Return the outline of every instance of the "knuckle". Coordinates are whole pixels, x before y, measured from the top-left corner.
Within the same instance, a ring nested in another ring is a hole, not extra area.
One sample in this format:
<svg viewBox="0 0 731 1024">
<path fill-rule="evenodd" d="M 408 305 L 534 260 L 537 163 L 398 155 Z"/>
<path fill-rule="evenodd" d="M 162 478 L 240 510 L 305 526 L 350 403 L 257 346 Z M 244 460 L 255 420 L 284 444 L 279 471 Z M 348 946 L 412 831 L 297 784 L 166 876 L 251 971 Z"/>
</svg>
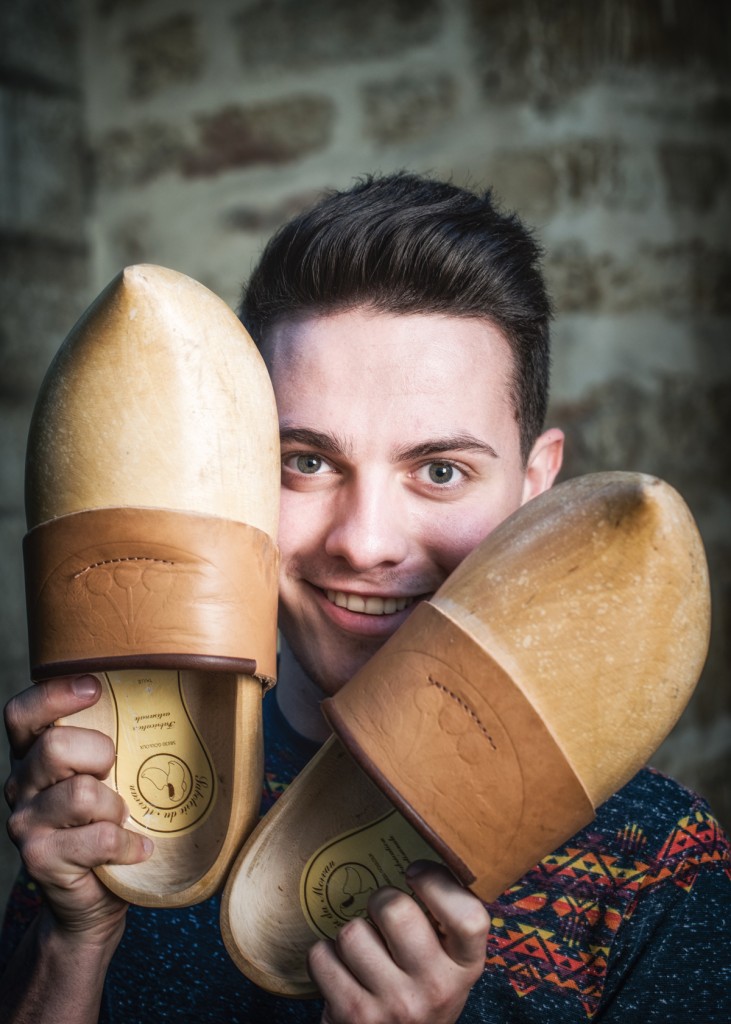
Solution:
<svg viewBox="0 0 731 1024">
<path fill-rule="evenodd" d="M 104 761 L 105 767 L 111 767 L 114 762 L 116 755 L 116 749 L 114 741 L 111 737 L 101 732 L 94 732 L 95 740 L 98 746 L 98 752 L 100 759 Z"/>
<path fill-rule="evenodd" d="M 406 927 L 413 918 L 416 905 L 413 899 L 406 894 L 396 890 L 384 888 L 376 891 L 370 898 L 368 904 L 368 913 L 386 927 L 400 928 Z"/>
<path fill-rule="evenodd" d="M 383 1024 L 384 1019 L 381 1013 L 371 1005 L 370 1001 L 363 997 L 354 997 L 352 1010 L 347 1013 L 343 1019 L 343 1024 L 353 1024 L 354 1021 L 359 1021 L 363 1024 Z"/>
<path fill-rule="evenodd" d="M 411 1005 L 406 1012 L 412 1014 L 403 1018 L 408 1024 L 426 1021 L 441 1021 L 454 1020 L 463 1005 L 469 990 L 466 988 L 457 994 L 451 986 L 445 985 L 430 986 L 423 994 L 419 1002 Z"/>
<path fill-rule="evenodd" d="M 465 974 L 470 989 L 479 981 L 485 969 L 486 966 L 485 957 L 475 961 L 471 968 L 467 968 Z"/>
<path fill-rule="evenodd" d="M 67 782 L 70 799 L 76 813 L 80 818 L 88 820 L 92 817 L 93 813 L 99 802 L 99 783 L 91 776 L 80 774 L 71 777 Z"/>
<path fill-rule="evenodd" d="M 49 763 L 55 765 L 66 762 L 70 748 L 65 728 L 48 728 L 41 733 L 36 741 L 42 758 Z"/>
<path fill-rule="evenodd" d="M 7 820 L 6 827 L 8 835 L 11 841 L 16 847 L 20 847 L 27 832 L 27 814 L 22 810 L 15 810 L 9 816 Z"/>
<path fill-rule="evenodd" d="M 307 962 L 310 969 L 317 969 L 326 962 L 328 954 L 328 947 L 326 942 L 322 940 L 311 946 L 307 953 Z"/>
<path fill-rule="evenodd" d="M 18 781 L 12 773 L 6 781 L 4 787 L 4 795 L 6 803 L 11 810 L 14 809 L 18 799 L 19 789 Z"/>
<path fill-rule="evenodd" d="M 475 900 L 473 904 L 463 912 L 461 920 L 461 930 L 467 937 L 477 939 L 487 934 L 491 923 L 489 914 L 483 905 L 479 901 Z"/>
<path fill-rule="evenodd" d="M 39 738 L 44 756 L 54 768 L 63 772 L 77 764 L 81 755 L 85 764 L 90 765 L 92 760 L 99 772 L 108 770 L 113 763 L 115 754 L 114 742 L 110 737 L 102 733 L 89 730 L 81 730 L 75 727 L 61 726 L 45 730 Z"/>
<path fill-rule="evenodd" d="M 349 950 L 360 946 L 369 933 L 368 930 L 372 927 L 362 918 L 356 918 L 343 926 L 338 932 L 334 940 L 335 947 L 339 953 L 347 954 Z"/>
<path fill-rule="evenodd" d="M 331 1017 L 333 1024 L 352 1024 L 356 1021 L 360 1024 L 381 1024 L 383 1018 L 373 1009 L 370 999 L 363 994 L 354 991 L 343 1003 L 341 1010 L 337 1015 Z"/>
<path fill-rule="evenodd" d="M 17 732 L 22 726 L 24 716 L 22 710 L 22 702 L 21 695 L 18 694 L 10 698 L 4 706 L 4 721 L 7 733 L 11 736 Z"/>
<path fill-rule="evenodd" d="M 21 853 L 24 863 L 30 875 L 35 878 L 40 879 L 44 877 L 47 869 L 49 857 L 48 852 L 48 845 L 44 838 L 35 837 L 29 839 L 22 844 Z"/>
<path fill-rule="evenodd" d="M 97 752 L 100 768 L 106 772 L 110 771 L 114 764 L 116 757 L 116 749 L 114 740 L 109 736 L 99 731 L 94 734 L 97 745 Z"/>
<path fill-rule="evenodd" d="M 452 986 L 444 981 L 437 981 L 431 987 L 429 995 L 429 1000 L 432 1010 L 442 1015 L 453 1006 L 455 993 Z"/>
<path fill-rule="evenodd" d="M 101 822 L 96 825 L 95 840 L 96 850 L 100 863 L 104 863 L 114 861 L 122 851 L 122 836 L 119 834 L 123 831 L 119 827 L 111 822 Z"/>
<path fill-rule="evenodd" d="M 409 991 L 403 991 L 394 996 L 391 1006 L 394 1020 L 401 1024 L 422 1024 L 427 1020 L 431 1022 L 435 1019 L 433 1014 L 438 1008 L 430 1000 L 426 1006 L 426 1000 L 418 997 L 416 993 Z"/>
</svg>

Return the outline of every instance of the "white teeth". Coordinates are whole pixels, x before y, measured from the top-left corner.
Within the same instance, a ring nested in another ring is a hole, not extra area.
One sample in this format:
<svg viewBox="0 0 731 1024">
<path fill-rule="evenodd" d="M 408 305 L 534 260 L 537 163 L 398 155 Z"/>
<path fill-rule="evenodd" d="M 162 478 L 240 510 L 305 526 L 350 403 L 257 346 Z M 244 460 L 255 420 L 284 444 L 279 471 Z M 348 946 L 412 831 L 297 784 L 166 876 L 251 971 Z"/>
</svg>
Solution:
<svg viewBox="0 0 731 1024">
<path fill-rule="evenodd" d="M 373 597 L 364 598 L 360 596 L 327 589 L 326 593 L 329 601 L 337 606 L 353 612 L 364 613 L 370 615 L 379 615 L 390 614 L 403 610 L 414 602 L 414 598 L 410 597 L 395 598 L 391 597 L 387 598 Z"/>
</svg>

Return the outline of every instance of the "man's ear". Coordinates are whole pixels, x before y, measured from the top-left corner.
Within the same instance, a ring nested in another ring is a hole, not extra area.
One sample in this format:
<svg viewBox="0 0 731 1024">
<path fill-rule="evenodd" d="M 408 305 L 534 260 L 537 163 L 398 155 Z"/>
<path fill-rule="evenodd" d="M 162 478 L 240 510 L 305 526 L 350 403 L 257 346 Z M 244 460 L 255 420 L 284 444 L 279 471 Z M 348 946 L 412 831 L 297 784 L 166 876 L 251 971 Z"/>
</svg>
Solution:
<svg viewBox="0 0 731 1024">
<path fill-rule="evenodd" d="M 562 465 L 564 446 L 564 433 L 557 428 L 552 428 L 542 434 L 536 441 L 530 453 L 525 472 L 521 505 L 547 490 L 551 487 Z"/>
</svg>

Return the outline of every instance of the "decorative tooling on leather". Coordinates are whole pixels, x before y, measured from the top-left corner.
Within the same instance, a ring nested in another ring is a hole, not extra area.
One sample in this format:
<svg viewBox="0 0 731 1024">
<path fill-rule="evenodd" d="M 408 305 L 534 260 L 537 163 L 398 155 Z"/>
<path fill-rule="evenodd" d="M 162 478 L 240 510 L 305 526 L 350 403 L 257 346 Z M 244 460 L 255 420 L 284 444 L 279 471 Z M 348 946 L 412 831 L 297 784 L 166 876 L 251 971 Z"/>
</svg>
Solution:
<svg viewBox="0 0 731 1024">
<path fill-rule="evenodd" d="M 106 560 L 93 563 L 76 573 L 75 579 L 79 577 L 90 570 L 110 565 L 117 565 L 121 563 L 132 562 L 144 562 L 171 565 L 175 564 L 171 560 L 157 559 L 144 556 L 128 556 L 119 558 Z"/>
<path fill-rule="evenodd" d="M 431 685 L 435 686 L 450 697 L 473 719 L 489 742 L 494 751 L 497 749 L 491 735 L 482 723 L 479 717 L 466 701 L 465 701 L 449 688 L 429 675 L 428 680 Z"/>
<path fill-rule="evenodd" d="M 269 536 L 254 527 L 213 517 L 167 510 L 122 508 L 90 510 L 57 518 L 29 532 L 24 542 L 31 662 L 36 674 L 43 665 L 128 656 L 177 655 L 255 662 L 257 675 L 273 679 L 276 674 L 277 551 Z"/>
<path fill-rule="evenodd" d="M 434 606 L 425 601 L 387 644 L 337 695 L 322 704 L 337 735 L 355 759 L 454 871 L 484 899 L 494 899 L 511 881 L 593 817 L 593 807 L 561 749 L 520 688 L 491 655 Z M 553 808 L 549 819 L 544 812 L 547 806 Z"/>
<path fill-rule="evenodd" d="M 122 647 L 136 648 L 174 628 L 179 635 L 188 634 L 188 643 L 194 639 L 183 618 L 184 607 L 176 588 L 190 592 L 201 589 L 185 577 L 190 570 L 172 560 L 145 556 L 127 556 L 92 563 L 72 576 L 73 583 L 79 581 L 87 599 L 86 606 L 90 629 L 104 633 Z M 68 591 L 71 597 L 75 588 L 72 583 Z"/>
</svg>

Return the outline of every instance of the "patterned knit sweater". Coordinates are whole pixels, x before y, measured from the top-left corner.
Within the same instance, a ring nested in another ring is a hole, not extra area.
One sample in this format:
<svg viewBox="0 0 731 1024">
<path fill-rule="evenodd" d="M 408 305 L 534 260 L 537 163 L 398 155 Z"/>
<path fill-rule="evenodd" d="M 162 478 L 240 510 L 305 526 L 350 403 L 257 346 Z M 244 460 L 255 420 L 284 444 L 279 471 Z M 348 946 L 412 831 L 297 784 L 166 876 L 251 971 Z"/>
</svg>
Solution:
<svg viewBox="0 0 731 1024">
<path fill-rule="evenodd" d="M 460 1018 L 461 1024 L 582 1024 L 620 1021 L 624 1024 L 731 1023 L 731 860 L 728 841 L 702 799 L 648 768 L 600 808 L 595 821 L 535 867 L 491 905 L 492 926 L 487 945 L 485 969 Z M 100 1021 L 104 1024 L 172 1023 L 274 1024 L 319 1022 L 323 1007 L 319 1000 L 288 1000 L 263 992 L 241 975 L 227 956 L 219 932 L 219 901 L 217 897 L 200 905 L 180 910 L 129 909 L 126 932 L 108 972 Z M 264 813 L 318 749 L 287 726 L 272 694 L 265 701 L 266 771 L 262 807 Z M 30 878 L 21 874 L 11 896 L 0 943 L 0 970 L 39 907 L 40 893 Z"/>
</svg>

